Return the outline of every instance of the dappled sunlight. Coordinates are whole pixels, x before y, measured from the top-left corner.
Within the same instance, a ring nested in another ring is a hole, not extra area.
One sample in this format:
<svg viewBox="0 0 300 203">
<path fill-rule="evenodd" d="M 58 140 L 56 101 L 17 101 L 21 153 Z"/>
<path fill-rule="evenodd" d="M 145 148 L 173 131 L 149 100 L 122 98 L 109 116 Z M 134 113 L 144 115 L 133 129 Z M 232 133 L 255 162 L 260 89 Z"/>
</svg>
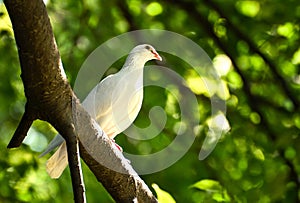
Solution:
<svg viewBox="0 0 300 203">
<path fill-rule="evenodd" d="M 259 12 L 261 8 L 260 7 L 260 2 L 258 1 L 237 1 L 235 5 L 236 5 L 236 7 L 239 11 L 240 12 L 244 15 L 250 17 L 255 17 Z"/>
<path fill-rule="evenodd" d="M 227 55 L 221 54 L 219 55 L 217 55 L 213 60 L 213 64 L 217 72 L 220 76 L 224 76 L 227 75 L 231 68 L 232 64 L 231 60 L 230 59 Z"/>
<path fill-rule="evenodd" d="M 163 11 L 163 7 L 157 2 L 153 2 L 149 4 L 146 8 L 147 15 L 148 13 L 151 16 L 155 16 L 161 14 Z"/>
<path fill-rule="evenodd" d="M 54 1 L 45 1 L 67 78 L 77 95 L 83 101 L 86 92 L 76 90 L 82 88 L 92 89 L 105 76 L 118 72 L 130 50 L 139 43 L 152 43 L 163 60 L 149 62 L 144 71 L 144 78 L 149 84 L 144 89 L 142 108 L 131 129 L 116 137 L 116 142 L 123 148 L 126 158 L 131 159 L 133 167 L 141 172 L 148 171 L 141 177 L 162 203 L 179 202 L 197 203 L 202 202 L 300 202 L 299 170 L 300 166 L 300 138 L 299 134 L 300 124 L 299 108 L 300 100 L 300 53 L 299 42 L 300 38 L 299 15 L 300 7 L 298 1 L 250 1 L 246 0 L 210 1 L 147 1 L 137 0 L 115 1 L 92 0 L 84 1 Z M 39 153 L 50 141 L 56 133 L 55 129 L 43 121 L 35 121 L 21 147 L 9 151 L 6 147 L 18 124 L 24 111 L 26 100 L 19 61 L 18 51 L 23 51 L 22 47 L 16 46 L 13 29 L 4 4 L 0 1 L 0 129 L 1 136 L 0 181 L 0 202 L 69 202 L 72 198 L 72 189 L 69 170 L 66 170 L 58 181 L 49 180 L 44 164 L 48 156 L 38 159 Z M 83 170 L 88 202 L 115 202 L 83 162 Z M 105 51 L 101 50 L 94 55 L 97 62 L 91 63 L 85 77 L 78 85 L 76 82 L 82 66 L 91 53 L 106 41 L 112 41 L 107 44 Z M 195 55 L 195 46 L 184 47 L 182 41 L 159 33 L 169 31 L 183 37 L 204 51 Z M 135 30 L 129 38 L 115 38 Z M 164 151 L 165 155 L 156 157 L 151 160 L 146 156 L 159 154 Z M 172 161 L 176 152 L 183 152 L 180 157 Z M 134 155 L 142 158 L 135 161 Z M 158 83 L 166 86 L 154 87 Z M 143 35 L 136 31 L 142 31 L 147 34 Z M 155 33 L 149 29 L 158 29 Z M 127 135 L 133 133 L 132 137 Z"/>
</svg>

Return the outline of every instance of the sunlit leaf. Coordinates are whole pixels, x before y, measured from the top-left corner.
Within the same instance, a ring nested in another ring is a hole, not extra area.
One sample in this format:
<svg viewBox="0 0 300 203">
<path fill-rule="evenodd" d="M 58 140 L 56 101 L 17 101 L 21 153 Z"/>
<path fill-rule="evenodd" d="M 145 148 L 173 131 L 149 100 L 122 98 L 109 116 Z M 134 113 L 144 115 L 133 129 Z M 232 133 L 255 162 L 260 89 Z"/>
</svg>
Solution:
<svg viewBox="0 0 300 203">
<path fill-rule="evenodd" d="M 218 192 L 222 191 L 222 187 L 219 182 L 214 180 L 208 179 L 204 179 L 200 181 L 199 181 L 192 185 L 192 187 L 202 190 L 208 191 L 211 192 Z"/>
<path fill-rule="evenodd" d="M 222 76 L 227 75 L 227 74 L 229 71 L 231 67 L 232 63 L 229 57 L 223 54 L 219 54 L 221 55 L 217 55 L 213 60 L 213 64 L 219 75 Z"/>
<path fill-rule="evenodd" d="M 260 10 L 260 3 L 257 1 L 238 1 L 236 4 L 237 9 L 243 14 L 250 17 L 255 17 L 258 13 Z"/>
<path fill-rule="evenodd" d="M 6 9 L 3 3 L 2 4 L 0 0 L 0 14 L 1 12 L 0 21 L 0 31 L 5 30 L 9 32 L 11 36 L 12 34 L 13 36 L 13 32 L 11 22 Z"/>
<path fill-rule="evenodd" d="M 300 49 L 298 49 L 294 54 L 293 56 L 292 63 L 296 65 L 299 64 L 300 64 Z"/>
<path fill-rule="evenodd" d="M 172 196 L 167 192 L 163 190 L 156 184 L 152 184 L 152 186 L 155 191 L 157 195 L 157 200 L 158 198 L 159 203 L 176 203 L 176 202 Z"/>
<path fill-rule="evenodd" d="M 149 4 L 146 8 L 146 12 L 151 16 L 155 16 L 161 14 L 163 11 L 163 9 L 161 5 L 157 2 L 153 2 Z"/>
<path fill-rule="evenodd" d="M 265 158 L 264 154 L 261 149 L 258 148 L 254 146 L 252 146 L 252 151 L 255 157 L 260 160 L 263 161 L 265 160 Z"/>
<path fill-rule="evenodd" d="M 289 22 L 287 23 L 283 24 L 285 25 L 280 25 L 277 30 L 279 35 L 283 36 L 288 38 L 289 37 L 293 34 L 294 28 L 293 24 Z"/>
<path fill-rule="evenodd" d="M 219 84 L 219 87 L 217 91 L 217 95 L 222 99 L 225 100 L 229 99 L 230 95 L 229 88 L 228 90 L 227 83 L 223 80 L 221 80 Z"/>
</svg>

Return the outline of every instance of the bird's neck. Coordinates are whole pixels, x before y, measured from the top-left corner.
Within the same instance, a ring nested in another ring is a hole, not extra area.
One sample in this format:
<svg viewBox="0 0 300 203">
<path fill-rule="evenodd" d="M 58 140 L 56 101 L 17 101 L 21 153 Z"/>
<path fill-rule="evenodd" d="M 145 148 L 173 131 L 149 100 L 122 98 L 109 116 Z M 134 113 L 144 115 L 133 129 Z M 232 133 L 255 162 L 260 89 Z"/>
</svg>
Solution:
<svg viewBox="0 0 300 203">
<path fill-rule="evenodd" d="M 132 69 L 138 69 L 143 70 L 144 66 L 146 62 L 144 58 L 144 57 L 136 55 L 132 55 L 130 54 L 127 58 L 124 65 L 123 64 L 123 69 L 129 68 Z"/>
</svg>

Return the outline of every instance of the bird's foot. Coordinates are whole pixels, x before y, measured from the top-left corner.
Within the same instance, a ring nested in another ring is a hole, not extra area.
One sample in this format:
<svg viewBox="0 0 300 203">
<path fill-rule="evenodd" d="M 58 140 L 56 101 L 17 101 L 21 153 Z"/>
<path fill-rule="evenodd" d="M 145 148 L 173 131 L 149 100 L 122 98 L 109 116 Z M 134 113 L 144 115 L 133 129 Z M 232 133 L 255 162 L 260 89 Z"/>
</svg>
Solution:
<svg viewBox="0 0 300 203">
<path fill-rule="evenodd" d="M 122 147 L 117 144 L 114 139 L 110 139 L 115 146 L 119 151 L 123 152 L 123 151 Z"/>
</svg>

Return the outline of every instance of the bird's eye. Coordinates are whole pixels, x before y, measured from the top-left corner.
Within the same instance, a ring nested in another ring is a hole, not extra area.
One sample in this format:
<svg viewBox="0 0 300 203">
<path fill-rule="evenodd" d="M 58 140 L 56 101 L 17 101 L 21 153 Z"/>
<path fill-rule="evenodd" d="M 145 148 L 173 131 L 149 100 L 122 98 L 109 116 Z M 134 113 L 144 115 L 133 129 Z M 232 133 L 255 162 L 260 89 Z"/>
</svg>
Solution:
<svg viewBox="0 0 300 203">
<path fill-rule="evenodd" d="M 151 50 L 151 47 L 147 45 L 144 47 L 148 50 Z"/>
</svg>

